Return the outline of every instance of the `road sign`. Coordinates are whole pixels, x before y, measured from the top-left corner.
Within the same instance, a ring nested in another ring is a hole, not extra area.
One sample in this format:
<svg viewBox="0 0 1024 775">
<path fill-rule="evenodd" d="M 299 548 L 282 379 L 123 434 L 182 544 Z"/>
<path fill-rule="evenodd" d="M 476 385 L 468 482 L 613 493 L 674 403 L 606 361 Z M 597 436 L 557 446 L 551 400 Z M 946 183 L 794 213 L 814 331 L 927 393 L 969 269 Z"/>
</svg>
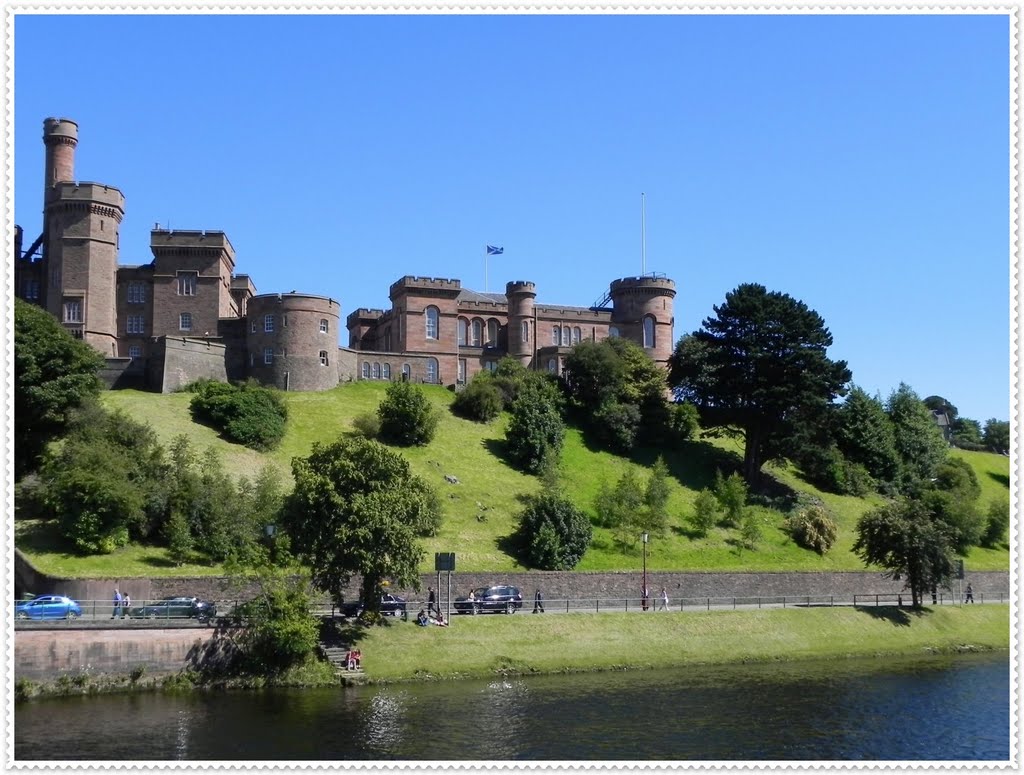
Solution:
<svg viewBox="0 0 1024 775">
<path fill-rule="evenodd" d="M 455 553 L 451 552 L 446 552 L 444 553 L 435 553 L 435 571 L 455 571 Z"/>
<path fill-rule="evenodd" d="M 955 560 L 956 565 L 955 572 L 957 579 L 962 580 L 965 578 L 965 569 L 963 560 Z"/>
</svg>

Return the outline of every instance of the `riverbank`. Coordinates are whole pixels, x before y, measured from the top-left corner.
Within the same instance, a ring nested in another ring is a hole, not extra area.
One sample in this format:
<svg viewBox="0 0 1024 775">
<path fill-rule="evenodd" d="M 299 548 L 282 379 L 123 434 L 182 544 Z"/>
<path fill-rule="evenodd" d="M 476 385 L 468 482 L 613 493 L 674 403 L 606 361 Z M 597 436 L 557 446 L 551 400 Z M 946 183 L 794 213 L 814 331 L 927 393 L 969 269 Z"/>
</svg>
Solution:
<svg viewBox="0 0 1024 775">
<path fill-rule="evenodd" d="M 408 622 L 367 630 L 358 641 L 369 682 L 478 678 L 504 674 L 524 675 L 584 671 L 640 669 L 811 659 L 833 659 L 1008 649 L 1010 644 L 1009 605 L 924 608 L 918 611 L 893 607 L 784 609 L 745 611 L 623 613 L 455 617 L 450 628 L 418 627 Z"/>
</svg>

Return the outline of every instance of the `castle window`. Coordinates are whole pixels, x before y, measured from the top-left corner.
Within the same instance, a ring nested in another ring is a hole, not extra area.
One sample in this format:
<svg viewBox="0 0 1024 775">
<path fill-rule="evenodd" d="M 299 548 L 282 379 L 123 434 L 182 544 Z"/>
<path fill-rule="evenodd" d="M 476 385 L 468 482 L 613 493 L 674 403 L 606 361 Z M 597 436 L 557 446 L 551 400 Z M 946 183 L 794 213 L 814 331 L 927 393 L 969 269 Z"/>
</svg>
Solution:
<svg viewBox="0 0 1024 775">
<path fill-rule="evenodd" d="M 608 330 L 608 337 L 619 337 L 620 333 L 618 327 L 614 326 L 610 326 Z"/>
<path fill-rule="evenodd" d="M 572 329 L 572 344 L 575 345 L 581 342 L 582 333 L 581 328 L 577 326 Z"/>
<path fill-rule="evenodd" d="M 178 291 L 178 295 L 187 296 L 195 296 L 197 292 L 197 284 L 198 272 L 177 272 Z"/>
<path fill-rule="evenodd" d="M 179 328 L 183 331 L 191 331 L 192 327 L 192 313 L 184 312 L 179 314 Z"/>
<path fill-rule="evenodd" d="M 404 363 L 402 367 L 402 377 L 403 381 L 408 381 L 411 377 L 411 367 L 409 363 Z"/>
<path fill-rule="evenodd" d="M 487 323 L 487 336 L 486 345 L 492 347 L 496 347 L 498 338 L 498 321 L 494 319 L 489 319 Z"/>
<path fill-rule="evenodd" d="M 426 322 L 426 339 L 439 340 L 439 320 L 440 314 L 438 308 L 431 306 L 426 308 L 425 312 Z"/>
<path fill-rule="evenodd" d="M 137 345 L 131 345 L 128 352 L 130 358 L 135 359 L 141 358 L 142 354 L 142 350 L 141 346 Z"/>
<path fill-rule="evenodd" d="M 138 304 L 145 303 L 146 297 L 146 284 L 141 282 L 130 282 L 128 286 L 127 295 L 127 302 L 130 304 Z"/>
<path fill-rule="evenodd" d="M 554 374 L 558 374 L 558 362 L 556 358 L 552 358 L 548 360 L 547 369 L 549 373 Z"/>
<path fill-rule="evenodd" d="M 655 347 L 655 334 L 654 317 L 648 316 L 643 319 L 643 346 L 646 348 L 651 348 Z"/>
<path fill-rule="evenodd" d="M 370 373 L 370 366 L 368 362 L 363 362 L 361 366 L 361 374 L 363 379 L 369 379 Z"/>
<path fill-rule="evenodd" d="M 391 368 L 389 363 L 384 363 L 383 365 L 382 374 L 384 380 L 390 380 L 391 376 Z"/>
<path fill-rule="evenodd" d="M 372 369 L 373 379 L 381 379 L 381 366 L 379 362 L 373 362 Z"/>
<path fill-rule="evenodd" d="M 141 315 L 129 315 L 127 318 L 127 324 L 126 328 L 127 334 L 135 334 L 140 335 L 144 334 L 144 317 Z"/>
<path fill-rule="evenodd" d="M 274 330 L 274 316 L 271 314 L 269 314 L 264 316 L 264 331 L 267 333 L 272 333 Z"/>
<path fill-rule="evenodd" d="M 319 351 L 319 357 L 321 366 L 329 366 L 328 359 L 328 351 Z"/>
<path fill-rule="evenodd" d="M 273 347 L 265 347 L 264 350 L 264 356 L 263 360 L 265 365 L 271 365 L 273 362 Z"/>
<path fill-rule="evenodd" d="M 288 323 L 288 319 L 286 314 L 285 314 L 283 315 L 282 316 L 282 327 L 287 327 Z"/>
<path fill-rule="evenodd" d="M 25 299 L 29 299 L 34 300 L 39 298 L 40 290 L 40 281 L 32 279 L 25 282 L 23 291 Z"/>
<path fill-rule="evenodd" d="M 529 342 L 529 325 L 528 321 L 522 321 L 521 326 L 521 340 L 524 344 Z"/>
<path fill-rule="evenodd" d="M 319 329 L 320 333 L 324 333 L 324 334 L 328 333 L 329 327 L 327 319 L 320 319 Z"/>
<path fill-rule="evenodd" d="M 63 307 L 64 322 L 69 323 L 82 323 L 82 317 L 81 300 L 69 300 L 64 302 Z"/>
<path fill-rule="evenodd" d="M 426 364 L 426 381 L 429 383 L 435 384 L 439 382 L 439 376 L 438 361 L 434 358 L 428 358 Z"/>
<path fill-rule="evenodd" d="M 460 384 L 464 384 L 466 380 L 466 370 L 467 368 L 466 359 L 459 358 L 458 363 L 458 367 L 457 380 Z"/>
<path fill-rule="evenodd" d="M 552 330 L 552 344 L 556 346 L 560 344 L 561 328 L 558 326 L 554 326 Z"/>
<path fill-rule="evenodd" d="M 567 326 L 563 326 L 561 334 L 561 345 L 567 347 L 570 345 L 571 329 Z"/>
<path fill-rule="evenodd" d="M 492 373 L 496 372 L 497 368 L 497 361 L 484 361 L 483 368 L 488 372 Z"/>
<path fill-rule="evenodd" d="M 256 333 L 257 331 L 257 323 L 254 319 L 251 324 L 251 333 Z"/>
<path fill-rule="evenodd" d="M 477 347 L 481 346 L 483 324 L 480 319 L 474 319 L 472 322 L 471 331 L 472 337 L 471 342 L 472 346 Z"/>
<path fill-rule="evenodd" d="M 458 338 L 458 346 L 467 346 L 467 323 L 466 319 L 460 317 L 457 322 Z"/>
</svg>

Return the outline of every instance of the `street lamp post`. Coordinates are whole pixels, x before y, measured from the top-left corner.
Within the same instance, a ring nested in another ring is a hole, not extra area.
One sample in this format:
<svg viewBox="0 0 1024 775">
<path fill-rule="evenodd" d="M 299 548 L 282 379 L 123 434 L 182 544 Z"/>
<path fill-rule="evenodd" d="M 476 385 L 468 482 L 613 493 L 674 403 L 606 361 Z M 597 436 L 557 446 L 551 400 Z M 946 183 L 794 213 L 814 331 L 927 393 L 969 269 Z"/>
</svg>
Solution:
<svg viewBox="0 0 1024 775">
<path fill-rule="evenodd" d="M 648 592 L 646 568 L 646 559 L 647 547 L 649 536 L 647 532 L 642 533 L 643 555 L 643 569 L 642 592 L 642 610 L 646 611 L 648 608 Z"/>
</svg>

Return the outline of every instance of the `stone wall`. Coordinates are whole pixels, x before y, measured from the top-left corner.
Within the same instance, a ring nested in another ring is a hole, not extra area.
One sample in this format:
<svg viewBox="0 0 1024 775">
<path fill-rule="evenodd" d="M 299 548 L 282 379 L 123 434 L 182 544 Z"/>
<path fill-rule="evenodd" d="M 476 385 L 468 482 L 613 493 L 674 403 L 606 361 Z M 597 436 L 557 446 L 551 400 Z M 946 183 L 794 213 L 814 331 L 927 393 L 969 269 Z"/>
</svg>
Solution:
<svg viewBox="0 0 1024 775">
<path fill-rule="evenodd" d="M 154 387 L 165 393 L 171 393 L 183 386 L 202 378 L 208 378 L 227 383 L 225 345 L 215 340 L 200 338 L 164 337 L 155 343 L 153 360 L 157 371 Z"/>
</svg>

